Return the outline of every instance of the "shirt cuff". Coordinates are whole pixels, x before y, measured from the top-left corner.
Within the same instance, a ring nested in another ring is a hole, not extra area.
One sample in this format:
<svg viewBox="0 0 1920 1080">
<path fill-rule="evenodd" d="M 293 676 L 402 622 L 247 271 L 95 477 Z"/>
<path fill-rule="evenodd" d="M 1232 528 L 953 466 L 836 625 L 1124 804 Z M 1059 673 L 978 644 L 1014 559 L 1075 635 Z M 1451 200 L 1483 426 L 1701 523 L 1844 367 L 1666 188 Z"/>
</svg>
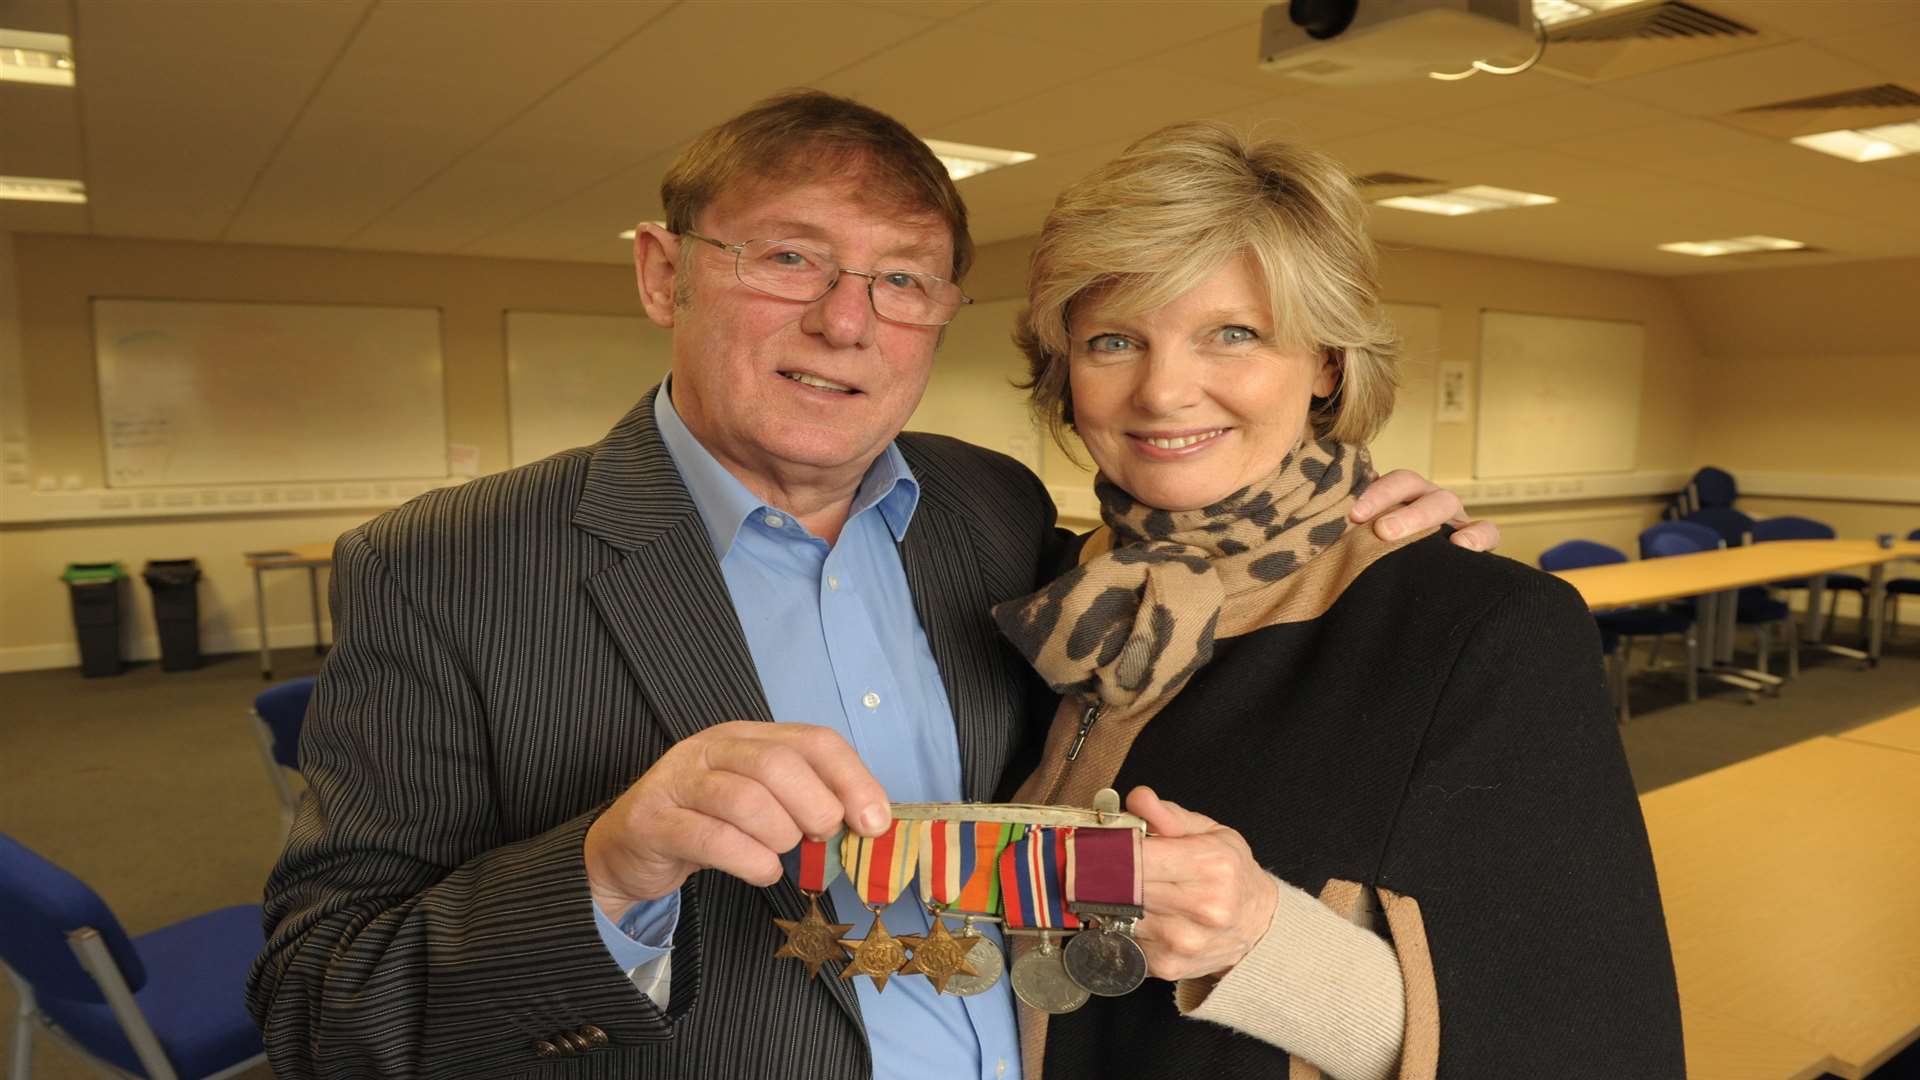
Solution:
<svg viewBox="0 0 1920 1080">
<path fill-rule="evenodd" d="M 678 890 L 656 900 L 636 903 L 625 912 L 617 923 L 607 917 L 598 904 L 593 904 L 595 921 L 603 943 L 621 971 L 630 973 L 671 953 L 673 937 L 677 927 L 680 903 Z"/>
</svg>

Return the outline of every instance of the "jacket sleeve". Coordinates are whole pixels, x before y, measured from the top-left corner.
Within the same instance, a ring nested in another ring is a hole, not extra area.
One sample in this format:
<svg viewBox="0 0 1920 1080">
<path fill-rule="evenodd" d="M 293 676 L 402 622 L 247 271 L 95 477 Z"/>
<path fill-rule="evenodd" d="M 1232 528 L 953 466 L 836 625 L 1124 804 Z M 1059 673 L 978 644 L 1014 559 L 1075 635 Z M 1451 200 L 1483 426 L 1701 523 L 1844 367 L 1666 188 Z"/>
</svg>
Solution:
<svg viewBox="0 0 1920 1080">
<path fill-rule="evenodd" d="M 1546 575 L 1530 574 L 1456 629 L 1462 640 L 1408 780 L 1379 874 L 1397 951 L 1409 976 L 1408 1053 L 1437 1034 L 1439 1077 L 1453 1079 L 1610 1077 L 1677 1080 L 1685 1075 L 1675 976 L 1648 839 L 1621 743 L 1607 706 L 1595 624 L 1572 590 Z M 1424 995 L 1413 968 L 1430 960 L 1431 980 Z"/>
<path fill-rule="evenodd" d="M 591 812 L 530 837 L 503 836 L 496 805 L 492 755 L 475 674 L 415 608 L 363 531 L 354 529 L 337 544 L 332 585 L 337 637 L 305 722 L 300 757 L 309 788 L 287 848 L 266 887 L 267 946 L 250 973 L 248 999 L 278 1077 L 515 1075 L 542 1065 L 542 1041 L 568 1054 L 670 1038 L 674 1020 L 692 1004 L 697 978 L 677 979 L 671 1016 L 634 988 L 612 959 L 597 932 L 581 852 Z M 697 964 L 699 919 L 683 917 L 676 937 L 675 968 Z M 691 887 L 682 893 L 683 912 L 697 912 Z"/>
</svg>

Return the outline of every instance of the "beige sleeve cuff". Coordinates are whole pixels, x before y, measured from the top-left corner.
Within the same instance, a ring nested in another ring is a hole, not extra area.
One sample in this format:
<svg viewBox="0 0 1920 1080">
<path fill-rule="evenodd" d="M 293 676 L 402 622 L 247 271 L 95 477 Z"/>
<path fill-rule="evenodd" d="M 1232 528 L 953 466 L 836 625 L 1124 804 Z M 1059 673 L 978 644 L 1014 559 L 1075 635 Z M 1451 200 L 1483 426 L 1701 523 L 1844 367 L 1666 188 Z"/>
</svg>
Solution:
<svg viewBox="0 0 1920 1080">
<path fill-rule="evenodd" d="M 1401 968 L 1391 945 L 1376 934 L 1347 920 L 1309 894 L 1276 878 L 1279 897 L 1269 929 L 1242 961 L 1222 977 L 1182 980 L 1175 985 L 1176 1004 L 1182 1015 L 1221 1024 L 1280 1047 L 1313 1064 L 1337 1080 L 1389 1080 L 1397 1072 L 1404 1033 L 1406 998 Z"/>
</svg>

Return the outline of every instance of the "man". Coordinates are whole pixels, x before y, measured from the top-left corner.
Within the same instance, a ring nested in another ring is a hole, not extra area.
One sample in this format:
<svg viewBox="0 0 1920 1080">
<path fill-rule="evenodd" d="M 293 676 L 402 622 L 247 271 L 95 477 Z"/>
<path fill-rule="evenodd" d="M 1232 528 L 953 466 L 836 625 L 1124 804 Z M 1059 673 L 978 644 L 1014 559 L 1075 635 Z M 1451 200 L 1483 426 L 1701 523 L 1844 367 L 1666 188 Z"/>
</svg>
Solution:
<svg viewBox="0 0 1920 1080">
<path fill-rule="evenodd" d="M 918 977 L 875 987 L 771 957 L 783 938 L 770 920 L 801 918 L 806 905 L 779 861 L 802 837 L 885 828 L 888 801 L 990 799 L 1029 737 L 1030 674 L 994 635 L 988 608 L 1040 585 L 1057 532 L 1044 487 L 1015 461 L 947 438 L 898 435 L 919 400 L 971 254 L 963 205 L 936 158 L 896 121 L 851 102 L 808 92 L 774 99 L 704 135 L 678 159 L 662 185 L 669 227 L 642 227 L 634 254 L 643 306 L 674 335 L 672 374 L 600 443 L 417 500 L 341 537 L 335 558 L 336 643 L 310 709 L 302 763 L 312 790 L 267 893 L 268 940 L 248 995 L 280 1076 L 525 1075 L 668 1077 L 1016 1076 L 1021 1066 L 1006 986 L 975 997 L 938 996 Z M 1412 529 L 1445 519 L 1459 505 L 1443 492 L 1399 514 Z M 897 934 L 928 925 L 911 893 L 883 916 Z M 1380 506 L 1427 486 L 1406 477 L 1375 485 Z M 869 926 L 842 883 L 832 921 Z"/>
</svg>

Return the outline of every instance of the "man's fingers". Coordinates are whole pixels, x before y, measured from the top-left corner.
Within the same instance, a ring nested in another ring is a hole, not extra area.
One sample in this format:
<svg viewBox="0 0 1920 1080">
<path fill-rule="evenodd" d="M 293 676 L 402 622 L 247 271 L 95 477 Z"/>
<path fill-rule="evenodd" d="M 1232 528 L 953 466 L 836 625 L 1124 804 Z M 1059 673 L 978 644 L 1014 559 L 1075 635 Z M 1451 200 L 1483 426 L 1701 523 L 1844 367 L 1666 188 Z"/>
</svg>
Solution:
<svg viewBox="0 0 1920 1080">
<path fill-rule="evenodd" d="M 890 822 L 889 801 L 885 789 L 872 775 L 855 750 L 835 730 L 811 725 L 783 724 L 776 726 L 795 729 L 797 747 L 810 763 L 818 776 L 834 794 L 841 805 L 845 822 L 857 832 L 871 836 L 885 831 Z"/>
<path fill-rule="evenodd" d="M 1149 833 L 1164 837 L 1188 836 L 1213 830 L 1219 827 L 1217 823 L 1204 815 L 1188 810 L 1176 803 L 1161 799 L 1150 787 L 1140 786 L 1129 792 L 1126 802 L 1127 810 L 1146 821 Z"/>
<path fill-rule="evenodd" d="M 805 834 L 822 838 L 837 832 L 843 820 L 853 825 L 864 807 L 851 805 L 835 787 L 836 780 L 872 805 L 873 796 L 845 778 L 846 764 L 836 761 L 836 749 L 853 758 L 853 765 L 877 793 L 882 815 L 885 811 L 885 792 L 872 780 L 847 744 L 829 731 L 793 725 L 770 724 L 750 736 L 717 740 L 704 751 L 704 768 L 747 777 L 767 790 Z"/>
<path fill-rule="evenodd" d="M 663 834 L 673 837 L 672 852 L 685 861 L 701 867 L 716 869 L 756 886 L 768 886 L 778 881 L 784 871 L 778 854 L 728 822 L 685 808 L 672 808 L 659 814 Z"/>
<path fill-rule="evenodd" d="M 1404 469 L 1397 469 L 1376 478 L 1361 495 L 1350 512 L 1350 519 L 1357 523 L 1365 523 L 1381 513 L 1421 497 L 1437 489 L 1419 473 Z"/>
<path fill-rule="evenodd" d="M 775 852 L 784 852 L 798 845 L 805 831 L 788 807 L 763 784 L 740 773 L 709 769 L 687 779 L 681 806 L 732 825 L 761 845 Z"/>
<path fill-rule="evenodd" d="M 1453 543 L 1477 551 L 1492 551 L 1498 546 L 1500 538 L 1498 526 L 1490 520 L 1479 520 L 1467 523 L 1456 531 L 1451 538 Z"/>
</svg>

